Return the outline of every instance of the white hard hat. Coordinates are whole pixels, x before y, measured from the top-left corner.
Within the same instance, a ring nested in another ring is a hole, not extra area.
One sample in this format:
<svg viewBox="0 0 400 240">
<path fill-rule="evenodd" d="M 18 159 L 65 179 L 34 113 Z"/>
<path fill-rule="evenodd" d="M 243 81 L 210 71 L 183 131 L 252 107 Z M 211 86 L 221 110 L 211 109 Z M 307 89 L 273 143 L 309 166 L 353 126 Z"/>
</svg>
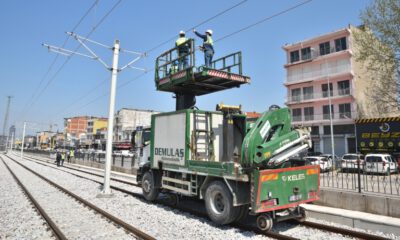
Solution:
<svg viewBox="0 0 400 240">
<path fill-rule="evenodd" d="M 209 29 L 205 32 L 208 33 L 211 35 L 213 34 L 213 31 Z"/>
<path fill-rule="evenodd" d="M 181 30 L 179 33 L 179 35 L 185 35 L 185 31 Z"/>
</svg>

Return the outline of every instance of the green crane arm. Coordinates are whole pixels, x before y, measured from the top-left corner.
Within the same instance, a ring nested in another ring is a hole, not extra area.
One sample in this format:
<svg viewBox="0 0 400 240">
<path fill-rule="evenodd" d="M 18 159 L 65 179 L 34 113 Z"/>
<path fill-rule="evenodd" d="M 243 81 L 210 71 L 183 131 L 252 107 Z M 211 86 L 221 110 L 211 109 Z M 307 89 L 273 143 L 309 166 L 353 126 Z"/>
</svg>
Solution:
<svg viewBox="0 0 400 240">
<path fill-rule="evenodd" d="M 291 124 L 291 115 L 288 108 L 283 108 L 281 109 L 276 109 L 264 112 L 245 137 L 242 146 L 242 164 L 245 166 L 254 166 L 261 165 L 273 167 L 280 164 L 299 152 L 311 147 L 310 133 L 308 129 L 292 129 Z"/>
</svg>

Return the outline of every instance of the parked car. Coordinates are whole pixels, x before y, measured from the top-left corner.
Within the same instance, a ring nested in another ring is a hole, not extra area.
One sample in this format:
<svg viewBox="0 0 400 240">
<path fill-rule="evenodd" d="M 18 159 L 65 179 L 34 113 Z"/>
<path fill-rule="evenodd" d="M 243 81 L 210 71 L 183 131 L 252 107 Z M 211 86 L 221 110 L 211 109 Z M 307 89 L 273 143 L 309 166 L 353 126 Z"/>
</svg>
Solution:
<svg viewBox="0 0 400 240">
<path fill-rule="evenodd" d="M 336 169 L 337 168 L 340 167 L 340 160 L 338 159 L 340 159 L 336 154 L 334 158 L 332 158 L 332 154 L 324 154 L 320 155 L 320 156 L 328 158 L 331 162 L 333 167 L 334 165 Z"/>
<path fill-rule="evenodd" d="M 133 157 L 134 155 L 131 151 L 127 150 L 122 150 L 121 153 L 122 156 L 127 157 Z"/>
<path fill-rule="evenodd" d="M 332 170 L 332 161 L 329 159 L 325 157 L 319 156 L 314 156 L 312 157 L 304 157 L 304 160 L 310 164 L 313 165 L 320 165 L 320 171 L 323 172 L 327 172 L 331 170 Z"/>
<path fill-rule="evenodd" d="M 365 172 L 369 173 L 388 174 L 392 173 L 393 172 L 397 172 L 397 163 L 392 159 L 391 155 L 387 154 L 367 154 L 365 157 Z"/>
<path fill-rule="evenodd" d="M 361 171 L 363 171 L 365 166 L 364 155 L 360 154 L 352 153 L 346 153 L 348 154 L 344 154 L 341 159 L 341 167 L 342 171 L 350 172 L 351 171 L 357 171 L 358 169 L 358 165 L 357 160 L 361 161 L 360 162 L 360 167 Z"/>
</svg>

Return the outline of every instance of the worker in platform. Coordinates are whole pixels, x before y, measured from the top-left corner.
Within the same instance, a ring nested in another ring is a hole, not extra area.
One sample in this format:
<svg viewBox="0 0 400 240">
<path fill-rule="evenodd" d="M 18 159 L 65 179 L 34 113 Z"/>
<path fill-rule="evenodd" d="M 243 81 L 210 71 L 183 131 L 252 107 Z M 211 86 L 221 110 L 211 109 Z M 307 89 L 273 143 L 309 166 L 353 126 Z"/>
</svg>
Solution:
<svg viewBox="0 0 400 240">
<path fill-rule="evenodd" d="M 212 37 L 213 33 L 213 31 L 211 30 L 207 30 L 205 33 L 205 35 L 199 33 L 194 29 L 193 28 L 193 32 L 199 37 L 203 39 L 203 45 L 201 48 L 202 51 L 204 51 L 205 62 L 205 66 L 208 68 L 211 68 L 212 59 L 214 54 L 213 41 Z"/>
<path fill-rule="evenodd" d="M 189 40 L 185 37 L 185 33 L 184 31 L 180 31 L 179 34 L 179 38 L 177 39 L 175 44 L 178 49 L 178 58 L 179 56 L 178 63 L 179 61 L 178 69 L 181 70 L 186 69 L 186 68 L 188 64 L 188 58 L 187 54 L 189 53 L 189 44 L 187 41 Z"/>
</svg>

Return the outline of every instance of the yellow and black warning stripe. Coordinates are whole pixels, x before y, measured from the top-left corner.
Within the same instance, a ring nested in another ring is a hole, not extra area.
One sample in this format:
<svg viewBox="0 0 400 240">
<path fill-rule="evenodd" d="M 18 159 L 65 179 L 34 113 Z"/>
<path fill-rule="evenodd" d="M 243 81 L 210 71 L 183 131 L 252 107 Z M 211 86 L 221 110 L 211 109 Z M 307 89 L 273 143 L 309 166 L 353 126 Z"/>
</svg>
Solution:
<svg viewBox="0 0 400 240">
<path fill-rule="evenodd" d="M 400 117 L 386 117 L 384 118 L 378 118 L 362 119 L 358 119 L 354 122 L 359 123 L 374 123 L 385 122 L 389 122 L 400 121 Z"/>
</svg>

